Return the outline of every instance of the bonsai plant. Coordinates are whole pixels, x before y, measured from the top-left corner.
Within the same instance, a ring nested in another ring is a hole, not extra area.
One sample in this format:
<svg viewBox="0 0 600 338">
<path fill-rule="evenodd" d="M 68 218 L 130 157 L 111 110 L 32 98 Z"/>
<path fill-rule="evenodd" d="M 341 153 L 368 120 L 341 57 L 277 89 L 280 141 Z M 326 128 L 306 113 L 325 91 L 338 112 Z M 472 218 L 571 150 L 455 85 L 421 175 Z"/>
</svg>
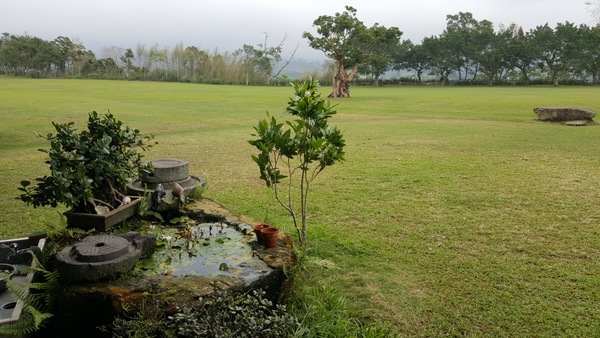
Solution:
<svg viewBox="0 0 600 338">
<path fill-rule="evenodd" d="M 48 155 L 46 162 L 49 166 L 50 174 L 35 179 L 38 184 L 32 185 L 30 181 L 21 181 L 21 185 L 18 189 L 22 192 L 19 199 L 34 207 L 63 205 L 77 213 L 105 214 L 132 200 L 126 196 L 127 182 L 138 176 L 139 172 L 142 168 L 142 154 L 137 150 L 145 150 L 153 145 L 148 144 L 153 137 L 144 135 L 138 130 L 125 126 L 109 112 L 101 115 L 94 111 L 88 114 L 87 130 L 77 131 L 74 126 L 74 122 L 62 123 L 52 123 L 57 134 L 50 133 L 46 136 L 38 135 L 49 142 L 50 148 L 40 150 Z"/>
</svg>

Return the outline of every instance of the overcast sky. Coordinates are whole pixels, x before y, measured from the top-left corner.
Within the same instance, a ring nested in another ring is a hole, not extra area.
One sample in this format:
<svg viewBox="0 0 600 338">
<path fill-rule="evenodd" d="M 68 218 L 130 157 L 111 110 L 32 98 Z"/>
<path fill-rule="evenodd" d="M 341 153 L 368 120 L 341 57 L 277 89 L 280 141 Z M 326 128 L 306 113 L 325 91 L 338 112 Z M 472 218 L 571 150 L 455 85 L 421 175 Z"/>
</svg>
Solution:
<svg viewBox="0 0 600 338">
<path fill-rule="evenodd" d="M 471 11 L 475 19 L 492 21 L 496 28 L 500 25 L 519 24 L 527 31 L 545 23 L 555 28 L 556 22 L 594 25 L 594 20 L 583 0 L 363 0 L 125 0 L 0 0 L 0 31 L 18 35 L 27 34 L 49 40 L 62 36 L 76 39 L 98 54 L 105 47 L 115 46 L 134 49 L 139 42 L 149 47 L 157 43 L 160 47 L 172 47 L 181 42 L 186 46 L 193 45 L 204 50 L 234 51 L 246 44 L 256 45 L 264 41 L 265 33 L 269 36 L 268 45 L 276 45 L 287 35 L 283 55 L 289 54 L 298 45 L 297 58 L 318 59 L 324 57 L 322 52 L 312 50 L 301 36 L 304 31 L 317 32 L 311 24 L 319 15 L 333 15 L 344 10 L 345 4 L 357 8 L 357 16 L 368 26 L 378 23 L 387 27 L 394 26 L 404 32 L 403 38 L 419 44 L 424 37 L 441 34 L 446 26 L 445 15 Z"/>
</svg>

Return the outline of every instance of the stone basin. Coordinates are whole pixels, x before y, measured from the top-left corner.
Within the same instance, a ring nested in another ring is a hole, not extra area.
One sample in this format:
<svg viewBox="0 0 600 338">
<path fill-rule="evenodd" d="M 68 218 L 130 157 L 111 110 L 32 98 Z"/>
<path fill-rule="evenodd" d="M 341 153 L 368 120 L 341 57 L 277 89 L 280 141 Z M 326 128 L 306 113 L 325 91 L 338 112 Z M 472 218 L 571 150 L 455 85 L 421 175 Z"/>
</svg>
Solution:
<svg viewBox="0 0 600 338">
<path fill-rule="evenodd" d="M 149 161 L 153 167 L 153 171 L 143 175 L 142 178 L 143 182 L 151 183 L 174 182 L 184 180 L 189 177 L 189 164 L 187 160 L 166 158 L 164 159 L 158 159 Z"/>
<path fill-rule="evenodd" d="M 173 193 L 174 186 L 179 185 L 183 190 L 185 196 L 189 196 L 192 191 L 197 188 L 206 186 L 206 180 L 202 177 L 189 174 L 189 165 L 188 161 L 182 159 L 165 158 L 147 161 L 145 164 L 150 165 L 153 169 L 142 174 L 140 178 L 128 184 L 128 190 L 130 194 L 142 195 L 149 194 L 154 202 L 153 209 L 159 211 L 164 211 L 174 209 L 181 207 Z M 159 201 L 154 201 L 156 197 L 156 190 L 160 186 L 164 192 L 164 196 L 158 197 Z"/>
<path fill-rule="evenodd" d="M 171 189 L 176 182 L 182 186 L 184 190 L 188 191 L 198 186 L 202 186 L 206 184 L 204 178 L 192 175 L 189 174 L 189 165 L 188 161 L 180 159 L 165 158 L 148 161 L 145 164 L 151 164 L 153 168 L 152 171 L 144 173 L 140 178 L 129 185 L 129 188 L 139 193 L 143 193 L 145 189 L 152 191 L 161 183 L 166 190 Z"/>
<path fill-rule="evenodd" d="M 281 231 L 277 247 L 266 249 L 257 243 L 250 226 L 259 222 L 232 213 L 214 201 L 203 199 L 187 206 L 189 218 L 194 220 L 194 224 L 183 225 L 185 231 L 178 231 L 179 239 L 174 240 L 175 232 L 155 224 L 157 249 L 153 255 L 138 262 L 132 276 L 109 281 L 67 285 L 59 297 L 54 328 L 61 337 L 110 337 L 108 333 L 99 331 L 97 327 L 110 325 L 116 316 L 124 315 L 133 316 L 141 309 L 151 308 L 165 315 L 173 315 L 177 307 L 196 302 L 199 297 L 218 289 L 230 289 L 241 292 L 260 288 L 266 290 L 266 295 L 271 301 L 278 302 L 287 296 L 291 282 L 283 271 L 297 263 L 290 236 Z M 193 241 L 181 240 L 185 237 L 195 237 Z"/>
</svg>

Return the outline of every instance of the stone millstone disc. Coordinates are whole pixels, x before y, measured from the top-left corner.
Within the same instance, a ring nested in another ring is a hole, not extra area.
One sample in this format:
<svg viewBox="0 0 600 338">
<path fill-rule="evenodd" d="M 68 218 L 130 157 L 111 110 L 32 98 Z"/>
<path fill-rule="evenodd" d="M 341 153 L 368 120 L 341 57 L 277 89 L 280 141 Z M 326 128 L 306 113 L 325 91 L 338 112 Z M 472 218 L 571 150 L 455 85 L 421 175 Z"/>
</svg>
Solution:
<svg viewBox="0 0 600 338">
<path fill-rule="evenodd" d="M 189 175 L 189 165 L 188 161 L 179 159 L 159 159 L 150 161 L 153 167 L 153 173 L 142 175 L 142 181 L 149 183 L 154 183 L 175 182 L 187 179 Z"/>
<path fill-rule="evenodd" d="M 107 262 L 128 254 L 130 243 L 123 237 L 111 235 L 99 235 L 97 236 L 91 236 L 84 238 L 81 242 L 74 244 L 69 255 L 75 260 L 81 262 Z"/>
</svg>

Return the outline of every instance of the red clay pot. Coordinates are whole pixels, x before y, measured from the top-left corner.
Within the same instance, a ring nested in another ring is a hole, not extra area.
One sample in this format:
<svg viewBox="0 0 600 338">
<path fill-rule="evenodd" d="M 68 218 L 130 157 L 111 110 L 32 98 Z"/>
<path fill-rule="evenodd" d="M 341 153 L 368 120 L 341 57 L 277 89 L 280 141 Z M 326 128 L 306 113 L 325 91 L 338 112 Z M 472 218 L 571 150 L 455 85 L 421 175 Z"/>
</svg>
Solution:
<svg viewBox="0 0 600 338">
<path fill-rule="evenodd" d="M 261 230 L 270 227 L 269 225 L 262 223 L 254 226 L 253 227 L 255 233 L 257 238 L 257 241 L 262 244 L 263 243 L 263 239 L 261 234 Z"/>
<path fill-rule="evenodd" d="M 272 248 L 277 246 L 277 242 L 279 233 L 279 229 L 273 227 L 269 227 L 261 230 L 262 240 L 263 238 L 263 244 L 264 244 L 266 248 Z"/>
</svg>

